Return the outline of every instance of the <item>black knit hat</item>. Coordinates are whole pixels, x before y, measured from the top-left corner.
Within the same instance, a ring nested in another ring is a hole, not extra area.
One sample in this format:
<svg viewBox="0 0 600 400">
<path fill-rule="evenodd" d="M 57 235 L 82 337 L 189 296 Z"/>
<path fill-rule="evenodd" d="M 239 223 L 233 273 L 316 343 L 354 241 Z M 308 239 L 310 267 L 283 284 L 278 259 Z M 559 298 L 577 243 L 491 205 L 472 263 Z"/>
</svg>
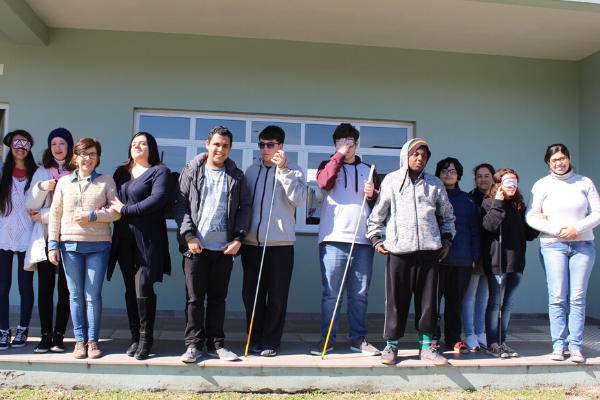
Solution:
<svg viewBox="0 0 600 400">
<path fill-rule="evenodd" d="M 62 128 L 53 129 L 55 130 L 51 131 L 48 137 L 48 148 L 50 148 L 52 139 L 59 137 L 65 140 L 71 150 L 74 146 L 73 138 L 72 135 L 69 130 L 66 129 L 61 127 Z"/>
</svg>

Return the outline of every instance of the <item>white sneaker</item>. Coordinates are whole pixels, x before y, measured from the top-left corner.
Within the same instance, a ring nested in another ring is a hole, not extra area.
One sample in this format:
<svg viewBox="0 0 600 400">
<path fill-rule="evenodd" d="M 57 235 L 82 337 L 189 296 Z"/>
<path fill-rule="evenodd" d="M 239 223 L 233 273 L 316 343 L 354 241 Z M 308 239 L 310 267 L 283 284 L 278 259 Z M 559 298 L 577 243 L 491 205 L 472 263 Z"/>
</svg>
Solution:
<svg viewBox="0 0 600 400">
<path fill-rule="evenodd" d="M 475 334 L 467 336 L 465 342 L 465 343 L 471 352 L 476 352 L 481 350 L 480 345 Z"/>
<path fill-rule="evenodd" d="M 221 360 L 226 361 L 238 361 L 240 360 L 238 356 L 234 353 L 222 347 L 222 348 L 207 350 L 207 354 L 211 357 L 218 358 Z"/>
<path fill-rule="evenodd" d="M 570 350 L 570 356 L 569 360 L 575 363 L 584 363 L 585 361 L 585 359 L 580 350 Z"/>
<path fill-rule="evenodd" d="M 185 353 L 180 358 L 182 362 L 188 363 L 192 363 L 196 362 L 198 358 L 202 357 L 202 351 L 198 349 L 194 346 L 190 345 Z"/>
<path fill-rule="evenodd" d="M 485 349 L 488 347 L 486 335 L 485 333 L 483 333 L 476 335 L 477 337 L 477 339 L 481 348 Z"/>
<path fill-rule="evenodd" d="M 564 354 L 564 350 L 560 349 L 554 349 L 551 355 L 550 354 L 550 359 L 556 361 L 564 361 L 565 359 Z"/>
</svg>

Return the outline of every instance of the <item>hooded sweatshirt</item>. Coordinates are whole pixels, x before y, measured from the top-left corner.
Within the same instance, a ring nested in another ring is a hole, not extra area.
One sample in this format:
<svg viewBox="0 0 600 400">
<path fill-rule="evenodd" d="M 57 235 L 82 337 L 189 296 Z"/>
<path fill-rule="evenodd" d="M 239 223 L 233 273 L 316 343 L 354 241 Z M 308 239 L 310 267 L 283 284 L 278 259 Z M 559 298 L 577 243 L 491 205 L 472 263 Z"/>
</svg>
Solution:
<svg viewBox="0 0 600 400">
<path fill-rule="evenodd" d="M 278 246 L 293 245 L 295 241 L 295 225 L 296 221 L 295 214 L 296 208 L 302 206 L 307 198 L 307 187 L 305 177 L 302 170 L 297 164 L 289 162 L 287 168 L 278 170 L 276 189 L 269 229 L 267 246 Z M 266 235 L 274 183 L 274 177 L 277 166 L 266 167 L 263 163 L 263 159 L 259 158 L 245 172 L 247 189 L 250 193 L 252 207 L 249 230 L 243 241 L 244 244 L 259 246 L 264 245 Z"/>
<path fill-rule="evenodd" d="M 382 182 L 378 198 L 367 223 L 367 230 L 366 237 L 371 240 L 375 248 L 383 244 L 388 251 L 394 254 L 406 254 L 418 251 L 435 251 L 441 249 L 442 241 L 451 245 L 455 232 L 453 209 L 444 186 L 440 179 L 423 171 L 413 183 L 409 175 L 408 158 L 408 149 L 411 142 L 422 139 L 410 139 L 402 148 L 400 155 L 400 169 L 387 175 Z"/>
</svg>

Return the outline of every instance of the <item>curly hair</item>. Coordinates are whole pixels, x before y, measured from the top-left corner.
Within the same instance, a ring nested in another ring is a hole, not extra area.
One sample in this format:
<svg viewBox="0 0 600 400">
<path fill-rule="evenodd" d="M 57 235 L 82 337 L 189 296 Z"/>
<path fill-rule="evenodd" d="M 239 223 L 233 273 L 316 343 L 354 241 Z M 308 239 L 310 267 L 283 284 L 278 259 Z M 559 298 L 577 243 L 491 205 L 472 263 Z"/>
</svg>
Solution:
<svg viewBox="0 0 600 400">
<path fill-rule="evenodd" d="M 493 199 L 498 191 L 498 185 L 502 183 L 502 178 L 504 175 L 511 174 L 515 175 L 519 182 L 519 177 L 517 173 L 513 169 L 507 168 L 501 168 L 492 176 L 496 185 L 492 185 L 485 197 Z M 509 200 L 513 207 L 518 213 L 525 210 L 526 206 L 523 200 L 523 197 L 517 188 L 515 195 Z"/>
</svg>

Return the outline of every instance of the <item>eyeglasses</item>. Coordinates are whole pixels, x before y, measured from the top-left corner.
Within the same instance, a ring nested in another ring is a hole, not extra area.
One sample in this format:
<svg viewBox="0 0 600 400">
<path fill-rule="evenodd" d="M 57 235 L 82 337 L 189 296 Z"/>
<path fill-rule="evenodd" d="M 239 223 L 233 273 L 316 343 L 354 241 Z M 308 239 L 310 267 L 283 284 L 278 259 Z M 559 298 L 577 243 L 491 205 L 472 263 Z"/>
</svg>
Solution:
<svg viewBox="0 0 600 400">
<path fill-rule="evenodd" d="M 258 145 L 260 149 L 264 149 L 265 147 L 265 146 L 269 149 L 273 149 L 275 146 L 279 144 L 280 143 L 274 142 L 259 142 Z"/>
<path fill-rule="evenodd" d="M 550 164 L 554 165 L 555 164 L 558 162 L 563 163 L 566 161 L 567 161 L 568 157 L 564 156 L 559 158 L 549 160 Z"/>
<path fill-rule="evenodd" d="M 12 141 L 11 146 L 14 149 L 23 149 L 29 152 L 32 146 L 30 142 L 26 140 L 21 139 L 17 139 Z"/>
<path fill-rule="evenodd" d="M 98 158 L 98 154 L 94 152 L 92 153 L 81 152 L 77 155 L 80 157 L 85 159 L 86 158 L 90 159 L 91 160 L 95 160 Z"/>
<path fill-rule="evenodd" d="M 442 169 L 441 172 L 448 175 L 457 175 L 457 170 L 455 169 Z"/>
</svg>

